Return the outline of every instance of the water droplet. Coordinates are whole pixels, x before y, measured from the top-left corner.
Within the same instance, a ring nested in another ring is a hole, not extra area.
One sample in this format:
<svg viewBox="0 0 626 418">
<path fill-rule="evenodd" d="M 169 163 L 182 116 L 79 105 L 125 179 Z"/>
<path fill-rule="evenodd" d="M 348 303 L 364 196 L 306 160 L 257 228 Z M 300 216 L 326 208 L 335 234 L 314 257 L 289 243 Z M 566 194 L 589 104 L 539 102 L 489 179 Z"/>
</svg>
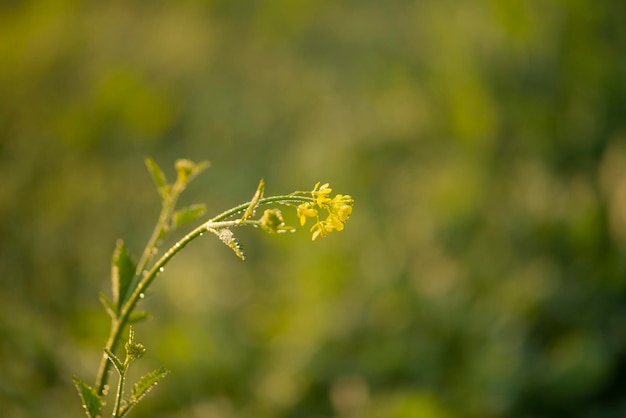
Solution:
<svg viewBox="0 0 626 418">
<path fill-rule="evenodd" d="M 159 272 L 163 272 L 164 271 L 164 267 L 160 267 L 159 270 Z"/>
<path fill-rule="evenodd" d="M 108 384 L 103 387 L 102 394 L 106 396 L 108 393 L 109 389 L 109 385 Z"/>
<path fill-rule="evenodd" d="M 139 298 L 142 299 L 146 296 L 145 295 L 144 293 L 140 293 Z"/>
<path fill-rule="evenodd" d="M 148 270 L 143 270 L 142 274 L 145 278 L 149 273 Z"/>
<path fill-rule="evenodd" d="M 203 236 L 204 233 L 202 231 L 199 235 L 199 236 Z"/>
<path fill-rule="evenodd" d="M 158 253 L 158 249 L 156 247 L 151 250 L 152 255 L 156 255 Z"/>
</svg>

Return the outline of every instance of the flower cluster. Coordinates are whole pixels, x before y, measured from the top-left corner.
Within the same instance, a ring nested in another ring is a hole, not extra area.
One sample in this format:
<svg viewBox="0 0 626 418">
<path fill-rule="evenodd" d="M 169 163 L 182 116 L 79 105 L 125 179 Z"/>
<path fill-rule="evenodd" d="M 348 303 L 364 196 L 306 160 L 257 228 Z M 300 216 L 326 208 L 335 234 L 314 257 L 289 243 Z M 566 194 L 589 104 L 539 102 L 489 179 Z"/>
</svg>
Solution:
<svg viewBox="0 0 626 418">
<path fill-rule="evenodd" d="M 351 196 L 338 194 L 331 198 L 330 195 L 332 191 L 328 183 L 321 185 L 319 181 L 315 186 L 311 193 L 313 201 L 301 204 L 297 208 L 297 214 L 300 219 L 301 226 L 305 224 L 308 217 L 316 219 L 316 222 L 310 230 L 313 234 L 311 239 L 314 240 L 319 236 L 324 237 L 330 232 L 343 230 L 344 224 L 351 214 L 354 201 Z M 325 220 L 320 220 L 319 211 L 321 209 L 325 210 L 328 214 Z"/>
</svg>

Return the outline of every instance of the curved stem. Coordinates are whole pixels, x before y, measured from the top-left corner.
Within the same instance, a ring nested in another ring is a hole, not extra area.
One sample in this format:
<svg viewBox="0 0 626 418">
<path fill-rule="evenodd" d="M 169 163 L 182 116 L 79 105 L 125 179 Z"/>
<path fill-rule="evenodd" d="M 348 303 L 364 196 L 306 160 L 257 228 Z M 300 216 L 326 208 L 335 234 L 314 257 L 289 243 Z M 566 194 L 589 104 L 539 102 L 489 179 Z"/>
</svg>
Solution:
<svg viewBox="0 0 626 418">
<path fill-rule="evenodd" d="M 276 196 L 259 199 L 258 206 L 272 203 L 291 204 L 297 204 L 309 202 L 313 202 L 313 199 L 310 197 L 302 196 L 298 196 L 294 194 L 283 196 Z M 209 222 L 214 222 L 223 220 L 235 215 L 240 212 L 245 211 L 251 202 L 247 202 L 242 204 L 225 211 L 211 219 Z"/>
<path fill-rule="evenodd" d="M 257 223 L 251 219 L 242 221 L 239 219 L 227 221 L 225 220 L 249 208 L 250 202 L 246 202 L 221 213 L 208 221 L 197 227 L 168 249 L 139 282 L 130 296 L 120 311 L 119 316 L 113 320 L 109 337 L 105 348 L 114 352 L 119 343 L 121 334 L 124 329 L 133 310 L 138 302 L 142 299 L 145 292 L 155 278 L 166 264 L 181 250 L 189 243 L 209 229 L 217 229 Z M 299 204 L 313 201 L 312 197 L 292 195 L 267 197 L 259 200 L 258 206 L 274 203 L 291 204 Z M 110 365 L 106 352 L 102 358 L 96 380 L 95 388 L 98 394 L 102 395 L 106 387 Z"/>
</svg>

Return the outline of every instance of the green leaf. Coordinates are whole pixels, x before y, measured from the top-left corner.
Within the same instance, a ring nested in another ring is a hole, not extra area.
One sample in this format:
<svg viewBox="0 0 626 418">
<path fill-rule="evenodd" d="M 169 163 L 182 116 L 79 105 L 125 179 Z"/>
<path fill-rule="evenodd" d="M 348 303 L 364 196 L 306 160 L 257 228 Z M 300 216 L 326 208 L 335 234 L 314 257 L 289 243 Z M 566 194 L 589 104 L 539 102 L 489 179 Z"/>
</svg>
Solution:
<svg viewBox="0 0 626 418">
<path fill-rule="evenodd" d="M 129 328 L 129 338 L 125 345 L 126 355 L 125 368 L 127 368 L 130 362 L 140 358 L 144 355 L 146 350 L 144 345 L 140 343 L 135 342 L 134 333 L 134 329 L 131 325 Z"/>
<path fill-rule="evenodd" d="M 106 311 L 111 317 L 113 319 L 117 319 L 117 308 L 114 306 L 113 302 L 109 301 L 105 294 L 101 292 L 99 294 L 99 298 Z"/>
<path fill-rule="evenodd" d="M 164 377 L 170 372 L 165 368 L 162 367 L 143 376 L 133 387 L 131 397 L 128 401 L 123 403 L 119 411 L 118 415 L 120 418 L 125 416 L 131 409 L 134 406 Z"/>
<path fill-rule="evenodd" d="M 86 413 L 89 418 L 94 418 L 98 417 L 101 409 L 103 405 L 103 401 L 102 397 L 98 395 L 96 391 L 77 377 L 73 376 L 72 378 L 77 390 Z"/>
<path fill-rule="evenodd" d="M 173 215 L 172 220 L 172 229 L 178 228 L 180 226 L 186 223 L 190 222 L 203 215 L 206 211 L 206 206 L 203 204 L 194 204 L 176 211 Z"/>
<path fill-rule="evenodd" d="M 118 314 L 127 297 L 133 290 L 129 288 L 135 273 L 136 265 L 122 240 L 118 240 L 112 259 L 112 284 L 113 304 Z"/>
<path fill-rule="evenodd" d="M 254 195 L 244 213 L 241 219 L 242 221 L 253 215 L 255 210 L 256 209 L 261 198 L 263 197 L 265 184 L 263 179 L 261 179 Z"/>
<path fill-rule="evenodd" d="M 124 363 L 111 351 L 109 349 L 105 348 L 104 350 L 108 357 L 111 362 L 120 375 L 124 374 L 126 370 L 125 369 Z"/>
<path fill-rule="evenodd" d="M 161 367 L 145 375 L 133 386 L 131 394 L 131 403 L 136 403 L 144 397 L 149 391 L 153 389 L 155 385 L 169 373 L 169 370 L 164 367 Z"/>
<path fill-rule="evenodd" d="M 167 180 L 164 173 L 158 164 L 154 160 L 150 158 L 146 158 L 145 162 L 148 169 L 151 175 L 159 193 L 163 200 L 169 196 L 170 186 L 167 182 Z"/>
<path fill-rule="evenodd" d="M 129 324 L 136 324 L 134 323 L 140 322 L 149 318 L 151 314 L 147 311 L 134 311 L 130 313 L 128 320 Z"/>
</svg>

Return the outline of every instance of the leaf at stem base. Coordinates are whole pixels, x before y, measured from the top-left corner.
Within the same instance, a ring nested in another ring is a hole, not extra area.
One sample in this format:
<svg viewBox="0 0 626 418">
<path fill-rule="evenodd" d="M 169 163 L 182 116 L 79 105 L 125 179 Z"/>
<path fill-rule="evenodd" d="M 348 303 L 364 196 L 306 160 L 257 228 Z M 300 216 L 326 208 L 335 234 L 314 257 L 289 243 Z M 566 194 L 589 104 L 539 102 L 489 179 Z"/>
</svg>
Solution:
<svg viewBox="0 0 626 418">
<path fill-rule="evenodd" d="M 99 396 L 95 390 L 77 377 L 75 376 L 71 379 L 73 379 L 75 385 L 86 413 L 89 418 L 94 418 L 98 417 L 104 402 L 101 396 Z"/>
</svg>

